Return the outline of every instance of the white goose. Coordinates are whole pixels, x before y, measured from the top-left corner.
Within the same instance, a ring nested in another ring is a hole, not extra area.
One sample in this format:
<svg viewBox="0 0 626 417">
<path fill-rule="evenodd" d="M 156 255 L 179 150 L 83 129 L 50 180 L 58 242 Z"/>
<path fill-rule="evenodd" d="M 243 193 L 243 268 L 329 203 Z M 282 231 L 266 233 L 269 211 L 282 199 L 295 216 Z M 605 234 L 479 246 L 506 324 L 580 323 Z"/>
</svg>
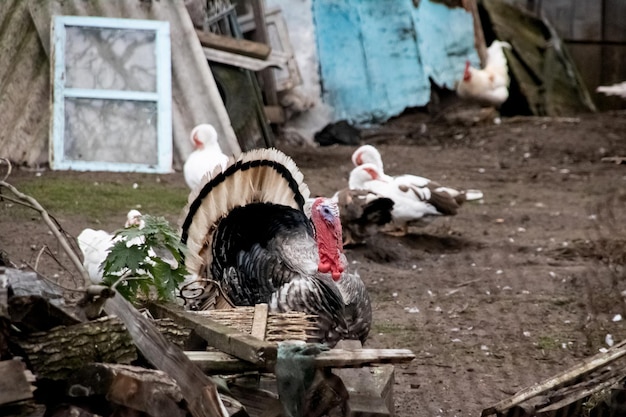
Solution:
<svg viewBox="0 0 626 417">
<path fill-rule="evenodd" d="M 229 157 L 223 153 L 219 145 L 217 132 L 213 126 L 209 124 L 200 124 L 191 131 L 190 139 L 193 144 L 195 149 L 188 157 L 184 165 L 184 174 L 185 180 L 189 188 L 193 190 L 199 185 L 202 179 L 207 173 L 211 175 L 218 166 L 223 170 L 229 162 Z"/>
<path fill-rule="evenodd" d="M 429 222 L 432 218 L 446 214 L 450 212 L 450 208 L 440 202 L 447 203 L 455 201 L 446 193 L 435 192 L 427 187 L 410 187 L 400 186 L 394 182 L 392 178 L 385 176 L 375 164 L 365 163 L 356 167 L 351 171 L 349 179 L 349 188 L 356 190 L 365 190 L 393 200 L 392 222 L 396 228 L 401 230 L 401 234 L 406 234 L 409 224 L 422 225 Z"/>
<path fill-rule="evenodd" d="M 384 171 L 382 158 L 380 153 L 373 145 L 363 145 L 356 150 L 352 155 L 352 161 L 356 167 L 367 162 L 377 166 L 380 176 L 388 181 L 394 181 L 397 185 L 411 188 L 416 187 L 427 187 L 438 192 L 443 192 L 448 193 L 456 202 L 458 206 L 467 201 L 473 201 L 483 199 L 483 193 L 479 190 L 461 190 L 444 186 L 427 178 L 415 175 L 407 174 L 392 177 L 385 174 Z"/>
</svg>

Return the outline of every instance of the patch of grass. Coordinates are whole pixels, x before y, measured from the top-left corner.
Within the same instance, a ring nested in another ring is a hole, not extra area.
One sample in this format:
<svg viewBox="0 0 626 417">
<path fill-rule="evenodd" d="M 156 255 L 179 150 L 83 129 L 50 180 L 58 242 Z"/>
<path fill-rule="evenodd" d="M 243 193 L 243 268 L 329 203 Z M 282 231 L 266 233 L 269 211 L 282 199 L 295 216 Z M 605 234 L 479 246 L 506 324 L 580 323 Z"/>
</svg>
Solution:
<svg viewBox="0 0 626 417">
<path fill-rule="evenodd" d="M 540 336 L 538 341 L 537 344 L 537 348 L 543 350 L 547 351 L 550 350 L 554 350 L 560 348 L 561 344 L 557 339 L 550 336 Z"/>
<path fill-rule="evenodd" d="M 140 206 L 142 213 L 148 213 L 152 215 L 178 215 L 186 203 L 188 192 L 187 188 L 175 188 L 154 182 L 138 183 L 138 187 L 134 189 L 131 183 L 105 182 L 95 184 L 91 181 L 87 181 L 76 178 L 48 178 L 44 180 L 36 179 L 21 182 L 18 187 L 20 191 L 38 200 L 43 207 L 53 214 L 80 215 L 90 218 L 115 214 L 121 212 L 125 213 L 130 209 Z"/>
</svg>

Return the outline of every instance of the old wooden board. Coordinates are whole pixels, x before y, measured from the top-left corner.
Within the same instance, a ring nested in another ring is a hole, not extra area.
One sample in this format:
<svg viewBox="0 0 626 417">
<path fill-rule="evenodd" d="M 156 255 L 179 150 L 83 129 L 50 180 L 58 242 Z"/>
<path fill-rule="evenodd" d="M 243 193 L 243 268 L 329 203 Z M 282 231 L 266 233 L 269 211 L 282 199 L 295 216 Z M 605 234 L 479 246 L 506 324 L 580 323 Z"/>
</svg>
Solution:
<svg viewBox="0 0 626 417">
<path fill-rule="evenodd" d="M 119 317 L 126 327 L 137 347 L 148 361 L 174 379 L 180 388 L 190 411 L 193 416 L 225 416 L 229 414 L 243 417 L 248 415 L 239 402 L 222 394 L 218 394 L 216 384 L 207 376 L 177 347 L 160 334 L 147 318 L 142 315 L 127 301 L 118 295 L 106 301 L 105 312 Z"/>
<path fill-rule="evenodd" d="M 203 47 L 202 49 L 207 60 L 224 64 L 226 64 L 253 71 L 260 71 L 267 68 L 283 68 L 287 63 L 287 57 L 282 53 L 280 51 L 274 52 L 266 59 L 259 59 L 213 48 L 207 47 Z"/>
<path fill-rule="evenodd" d="M 267 304 L 264 303 L 255 305 L 251 333 L 252 336 L 257 338 L 261 340 L 265 340 L 265 336 L 267 327 L 269 309 Z"/>
<path fill-rule="evenodd" d="M 552 377 L 524 389 L 512 396 L 501 401 L 494 405 L 483 410 L 481 414 L 482 417 L 488 416 L 494 414 L 503 414 L 508 410 L 530 399 L 540 395 L 548 391 L 561 387 L 610 363 L 626 355 L 626 341 L 623 341 L 609 349 L 607 353 L 601 353 L 585 359 L 578 364 Z"/>
<path fill-rule="evenodd" d="M 503 104 L 501 111 L 506 114 L 532 114 L 542 116 L 560 116 L 596 110 L 591 97 L 564 44 L 547 21 L 542 20 L 528 12 L 502 1 L 490 0 L 480 0 L 479 4 L 483 9 L 488 20 L 482 23 L 490 25 L 497 39 L 508 42 L 512 45 L 512 50 L 505 50 L 512 80 L 509 100 Z"/>
<path fill-rule="evenodd" d="M 214 33 L 201 31 L 196 29 L 196 33 L 202 46 L 258 59 L 264 60 L 271 54 L 271 48 L 267 45 L 262 43 L 215 34 Z"/>
<path fill-rule="evenodd" d="M 0 379 L 0 405 L 8 404 L 28 399 L 33 398 L 31 386 L 26 377 L 25 373 L 26 367 L 21 361 L 15 360 L 8 360 L 0 362 L 0 375 L 2 376 Z"/>
<path fill-rule="evenodd" d="M 261 367 L 271 368 L 276 361 L 277 351 L 277 344 L 269 343 L 216 322 L 207 317 L 203 317 L 180 309 L 175 307 L 163 304 L 152 304 L 150 308 L 152 314 L 158 317 L 167 317 L 173 319 L 181 325 L 190 328 L 199 336 L 206 340 L 209 345 L 221 351 Z"/>
<path fill-rule="evenodd" d="M 174 380 L 162 371 L 127 365 L 116 364 L 97 363 L 82 368 L 68 380 L 69 385 L 68 394 L 73 397 L 85 395 L 104 395 L 110 402 L 155 416 L 185 417 L 186 411 L 178 405 L 183 398 L 180 389 Z"/>
<path fill-rule="evenodd" d="M 315 363 L 318 368 L 351 368 L 377 364 L 405 363 L 414 359 L 414 355 L 410 350 L 404 349 L 373 349 L 347 350 L 335 348 L 328 351 L 325 351 L 316 356 Z M 195 363 L 205 372 L 213 374 L 225 374 L 246 372 L 256 370 L 272 370 L 249 362 L 241 360 L 231 355 L 222 352 L 190 351 L 185 351 L 186 356 Z M 377 367 L 376 371 L 384 367 Z"/>
<path fill-rule="evenodd" d="M 336 369 L 332 372 L 341 378 L 349 394 L 349 398 L 347 402 L 347 416 L 352 417 L 379 417 L 390 416 L 393 412 L 393 407 L 390 411 L 385 400 L 382 395 L 383 393 L 381 387 L 388 387 L 393 379 L 393 371 L 388 377 L 389 381 L 380 382 L 376 383 L 369 367 L 360 367 L 362 368 L 344 369 Z M 361 348 L 361 342 L 354 340 L 345 340 L 339 342 L 338 347 L 357 350 Z"/>
</svg>

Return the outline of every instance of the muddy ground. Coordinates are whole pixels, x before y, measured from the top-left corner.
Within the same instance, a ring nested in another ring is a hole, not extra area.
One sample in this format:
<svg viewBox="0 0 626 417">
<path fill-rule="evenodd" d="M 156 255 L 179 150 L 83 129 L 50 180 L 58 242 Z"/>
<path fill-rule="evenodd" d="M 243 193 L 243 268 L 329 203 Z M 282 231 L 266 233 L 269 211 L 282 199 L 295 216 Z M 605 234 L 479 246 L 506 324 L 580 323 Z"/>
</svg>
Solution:
<svg viewBox="0 0 626 417">
<path fill-rule="evenodd" d="M 626 166 L 600 161 L 603 156 L 626 155 L 626 112 L 585 115 L 575 119 L 503 118 L 502 123 L 434 120 L 419 112 L 409 112 L 382 127 L 363 131 L 364 141 L 378 145 L 388 174 L 415 173 L 452 186 L 481 189 L 486 196 L 482 202 L 465 205 L 457 216 L 436 221 L 401 238 L 381 236 L 362 247 L 347 249 L 347 255 L 362 276 L 373 297 L 374 324 L 367 346 L 412 349 L 417 359 L 396 369 L 395 395 L 397 416 L 479 416 L 481 410 L 527 386 L 563 370 L 604 347 L 607 333 L 617 342 L 626 336 L 624 321 L 612 321 L 616 314 L 626 315 L 621 291 L 626 289 L 624 262 L 626 247 Z M 56 253 L 60 250 L 39 218 L 4 200 L 0 213 L 0 245 L 14 262 L 34 265 L 40 247 L 47 243 Z M 329 195 L 346 185 L 351 165 L 350 156 L 355 147 L 335 146 L 322 148 L 282 147 L 300 166 L 314 195 Z M 41 172 L 16 170 L 9 180 L 15 185 L 67 176 L 84 180 L 84 187 L 91 187 L 94 181 L 126 184 L 154 182 L 186 192 L 182 174 L 161 175 Z M 115 230 L 124 222 L 125 210 L 92 218 L 78 214 L 54 213 L 65 229 L 75 237 L 84 226 Z M 48 275 L 67 279 L 69 273 L 43 256 L 38 265 Z M 178 221 L 178 211 L 152 213 Z M 141 203 L 141 193 L 128 207 Z"/>
</svg>

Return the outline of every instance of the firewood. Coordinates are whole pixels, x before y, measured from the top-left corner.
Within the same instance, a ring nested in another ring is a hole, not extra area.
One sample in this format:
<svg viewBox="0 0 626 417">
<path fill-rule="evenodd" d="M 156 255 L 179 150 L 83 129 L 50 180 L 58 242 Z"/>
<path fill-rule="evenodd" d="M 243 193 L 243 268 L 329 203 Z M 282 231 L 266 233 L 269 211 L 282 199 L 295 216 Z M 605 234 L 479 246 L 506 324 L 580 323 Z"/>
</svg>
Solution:
<svg viewBox="0 0 626 417">
<path fill-rule="evenodd" d="M 216 383 L 206 375 L 186 357 L 183 351 L 168 341 L 156 329 L 149 320 L 144 317 L 127 301 L 119 295 L 107 300 L 105 307 L 105 311 L 120 318 L 125 325 L 135 344 L 144 357 L 157 368 L 163 371 L 177 382 L 186 401 L 192 416 L 248 416 L 247 412 L 238 401 L 224 394 L 218 394 Z"/>
<path fill-rule="evenodd" d="M 8 360 L 0 362 L 0 406 L 16 402 L 33 398 L 31 385 L 27 379 L 25 372 L 26 370 L 24 363 L 18 360 Z"/>
<path fill-rule="evenodd" d="M 66 305 L 62 292 L 35 272 L 18 270 L 13 268 L 3 268 L 0 272 L 0 276 L 5 283 L 8 294 L 8 312 L 13 325 L 27 331 L 44 331 L 60 325 L 70 325 L 79 323 L 85 319 L 79 315 L 76 310 Z"/>
<path fill-rule="evenodd" d="M 623 357 L 626 355 L 626 341 L 622 341 L 611 348 L 605 353 L 600 353 L 586 359 L 574 366 L 552 377 L 524 389 L 511 397 L 503 400 L 494 405 L 483 410 L 480 417 L 485 417 L 494 414 L 502 415 L 508 410 L 532 398 L 542 394 L 550 390 L 564 386 L 573 381 Z"/>
<path fill-rule="evenodd" d="M 68 394 L 72 397 L 78 397 L 84 395 L 101 395 L 106 396 L 107 400 L 115 404 L 125 406 L 148 414 L 154 417 L 162 416 L 167 417 L 184 416 L 187 412 L 178 405 L 183 399 L 180 389 L 174 380 L 161 371 L 126 365 L 97 363 L 83 368 L 68 380 L 69 386 Z"/>
<path fill-rule="evenodd" d="M 53 379 L 65 379 L 81 367 L 92 362 L 129 363 L 137 358 L 136 349 L 128 335 L 124 325 L 117 320 L 106 317 L 95 321 L 69 326 L 56 328 L 44 333 L 35 333 L 24 339 L 18 339 L 17 343 L 25 352 L 33 370 L 38 376 Z"/>
</svg>

